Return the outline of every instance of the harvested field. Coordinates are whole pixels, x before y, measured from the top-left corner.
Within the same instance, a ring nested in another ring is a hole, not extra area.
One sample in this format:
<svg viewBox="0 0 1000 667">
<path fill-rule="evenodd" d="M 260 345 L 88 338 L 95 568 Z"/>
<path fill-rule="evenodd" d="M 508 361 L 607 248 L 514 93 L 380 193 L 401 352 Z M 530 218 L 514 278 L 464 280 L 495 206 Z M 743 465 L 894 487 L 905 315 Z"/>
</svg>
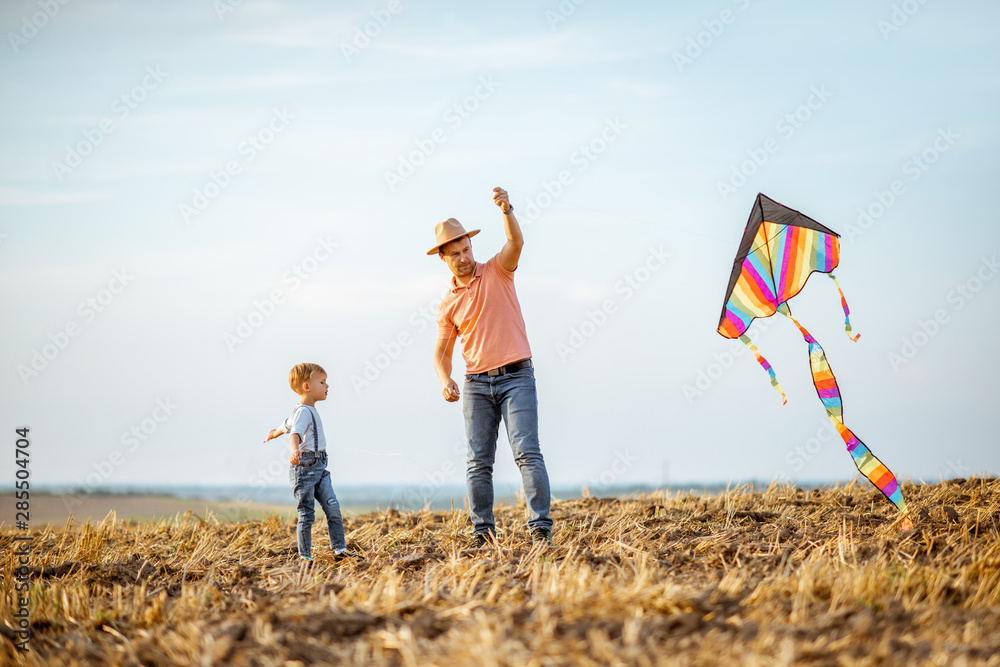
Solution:
<svg viewBox="0 0 1000 667">
<path fill-rule="evenodd" d="M 305 567 L 296 561 L 293 521 L 278 516 L 232 524 L 190 515 L 134 525 L 114 520 L 35 532 L 31 565 L 31 653 L 18 654 L 9 639 L 0 639 L 3 664 L 56 665 L 284 665 L 288 664 L 477 665 L 1000 665 L 1000 479 L 973 479 L 905 487 L 917 529 L 901 535 L 898 513 L 868 483 L 811 491 L 775 485 L 762 494 L 739 489 L 713 497 L 656 494 L 632 499 L 588 498 L 554 503 L 555 545 L 533 547 L 524 531 L 524 507 L 499 508 L 500 543 L 494 548 L 470 549 L 468 516 L 461 512 L 371 513 L 348 520 L 348 544 L 366 558 L 335 563 L 330 557 L 324 524 L 314 532 L 316 563 Z M 14 530 L 0 531 L 4 552 L 2 622 L 13 626 Z"/>
</svg>

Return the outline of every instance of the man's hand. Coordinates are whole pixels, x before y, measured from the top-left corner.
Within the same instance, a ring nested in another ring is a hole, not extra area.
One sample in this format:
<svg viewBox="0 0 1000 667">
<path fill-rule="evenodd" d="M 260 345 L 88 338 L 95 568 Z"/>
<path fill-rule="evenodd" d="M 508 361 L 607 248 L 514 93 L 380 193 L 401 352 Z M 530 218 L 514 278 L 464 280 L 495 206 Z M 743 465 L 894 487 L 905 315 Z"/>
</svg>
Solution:
<svg viewBox="0 0 1000 667">
<path fill-rule="evenodd" d="M 449 377 L 447 383 L 442 385 L 442 394 L 446 401 L 453 402 L 458 401 L 460 397 L 460 392 L 457 383 Z"/>
<path fill-rule="evenodd" d="M 284 434 L 282 430 L 277 429 L 273 429 L 269 431 L 269 432 L 267 437 L 264 442 L 265 443 Z"/>
<path fill-rule="evenodd" d="M 500 207 L 503 213 L 507 213 L 511 207 L 508 194 L 506 191 L 499 187 L 495 187 L 493 190 L 493 202 Z"/>
<path fill-rule="evenodd" d="M 442 394 L 445 399 L 450 402 L 458 401 L 460 393 L 457 385 L 451 377 L 452 371 L 452 358 L 455 344 L 457 337 L 453 337 L 446 339 L 438 339 L 436 343 L 434 361 L 435 369 L 442 387 Z"/>
</svg>

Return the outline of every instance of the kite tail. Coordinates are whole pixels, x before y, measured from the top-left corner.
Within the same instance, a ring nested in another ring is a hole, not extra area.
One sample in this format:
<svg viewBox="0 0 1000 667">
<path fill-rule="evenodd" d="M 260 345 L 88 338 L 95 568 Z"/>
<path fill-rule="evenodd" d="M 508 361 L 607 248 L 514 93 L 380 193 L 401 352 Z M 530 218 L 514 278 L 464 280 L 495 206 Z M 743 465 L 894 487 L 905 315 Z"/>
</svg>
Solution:
<svg viewBox="0 0 1000 667">
<path fill-rule="evenodd" d="M 840 294 L 843 309 L 845 316 L 845 327 L 847 334 L 852 341 L 856 342 L 860 339 L 860 334 L 852 336 L 852 328 L 849 317 L 850 311 L 843 291 L 835 277 L 831 272 L 829 276 L 834 282 Z"/>
<path fill-rule="evenodd" d="M 906 516 L 907 506 L 895 476 L 843 422 L 842 400 L 836 380 L 822 347 L 804 327 L 792 317 L 786 314 L 799 329 L 809 346 L 810 366 L 815 387 L 828 415 L 844 442 L 858 470 L 891 502 Z M 912 528 L 910 517 L 904 516 L 903 530 Z"/>
<path fill-rule="evenodd" d="M 771 385 L 781 394 L 783 401 L 783 405 L 787 403 L 787 397 L 776 377 L 775 373 L 772 368 L 769 362 L 760 354 L 758 349 L 744 333 L 739 338 L 754 355 L 759 363 L 769 375 L 771 380 Z"/>
</svg>

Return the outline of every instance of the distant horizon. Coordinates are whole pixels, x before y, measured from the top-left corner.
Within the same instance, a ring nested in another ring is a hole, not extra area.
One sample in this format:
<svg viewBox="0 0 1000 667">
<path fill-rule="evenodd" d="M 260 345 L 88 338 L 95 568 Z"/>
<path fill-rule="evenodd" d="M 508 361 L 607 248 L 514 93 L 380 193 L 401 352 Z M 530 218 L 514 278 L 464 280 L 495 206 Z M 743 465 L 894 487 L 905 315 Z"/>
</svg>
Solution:
<svg viewBox="0 0 1000 667">
<path fill-rule="evenodd" d="M 593 486 L 586 484 L 565 484 L 553 486 L 553 493 L 569 491 L 574 489 L 605 492 L 621 492 L 633 489 L 664 490 L 707 489 L 723 489 L 749 485 L 756 489 L 776 484 L 802 488 L 818 488 L 855 483 L 861 486 L 868 486 L 877 491 L 862 475 L 844 479 L 773 480 L 750 479 L 695 483 L 673 482 L 665 484 L 652 484 L 636 483 Z M 290 496 L 290 486 L 279 484 L 253 486 L 242 484 L 192 484 L 170 483 L 132 484 L 126 482 L 93 487 L 71 484 L 57 484 L 33 485 L 36 493 L 63 493 L 80 489 L 89 495 L 108 493 L 113 494 L 165 489 L 182 490 L 222 490 L 243 489 L 288 490 Z M 396 489 L 407 490 L 420 487 L 419 483 L 409 485 L 385 483 L 381 484 L 337 484 L 335 490 L 355 491 Z M 902 485 L 941 483 L 957 479 L 996 479 L 994 475 L 974 473 L 964 477 L 954 477 L 931 480 L 917 479 L 900 479 Z M 441 492 L 465 491 L 466 487 L 462 484 L 451 484 L 435 487 Z M 494 488 L 515 488 L 510 484 L 495 482 Z"/>
<path fill-rule="evenodd" d="M 34 493 L 63 499 L 66 511 L 72 513 L 90 498 L 121 498 L 123 502 L 136 498 L 157 496 L 196 501 L 231 503 L 236 507 L 251 507 L 265 505 L 295 506 L 295 500 L 288 486 L 202 485 L 164 484 L 142 485 L 117 484 L 91 488 L 57 485 L 35 486 Z M 364 484 L 360 485 L 339 485 L 334 489 L 344 510 L 361 511 L 392 508 L 409 511 L 424 509 L 439 510 L 463 505 L 467 495 L 465 485 L 442 485 L 434 488 L 432 494 L 421 494 L 418 486 Z M 679 484 L 657 485 L 627 484 L 590 488 L 586 485 L 552 487 L 552 498 L 565 501 L 586 497 L 607 498 L 624 498 L 656 494 L 677 495 L 715 496 L 737 489 L 753 492 L 765 492 L 775 481 L 748 480 L 740 482 L 733 481 L 710 484 Z M 808 491 L 838 488 L 854 485 L 879 492 L 865 477 L 857 476 L 848 480 L 800 480 L 790 483 L 790 488 Z M 495 484 L 496 501 L 500 503 L 516 502 L 521 495 L 521 489 L 513 485 Z M 903 491 L 909 486 L 949 482 L 943 478 L 934 482 L 902 480 Z"/>
</svg>

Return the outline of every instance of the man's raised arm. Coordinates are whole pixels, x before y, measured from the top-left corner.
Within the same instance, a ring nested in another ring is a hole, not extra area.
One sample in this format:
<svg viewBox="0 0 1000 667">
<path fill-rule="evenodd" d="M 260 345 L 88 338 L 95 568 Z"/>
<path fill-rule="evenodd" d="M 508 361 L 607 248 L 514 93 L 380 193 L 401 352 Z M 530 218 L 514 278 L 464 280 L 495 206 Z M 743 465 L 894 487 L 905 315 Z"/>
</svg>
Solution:
<svg viewBox="0 0 1000 667">
<path fill-rule="evenodd" d="M 495 187 L 493 197 L 494 202 L 503 211 L 504 225 L 507 242 L 500 251 L 499 258 L 500 264 L 508 271 L 512 272 L 516 270 L 523 245 L 523 236 L 519 224 L 512 211 L 507 192 L 501 188 Z"/>
</svg>

